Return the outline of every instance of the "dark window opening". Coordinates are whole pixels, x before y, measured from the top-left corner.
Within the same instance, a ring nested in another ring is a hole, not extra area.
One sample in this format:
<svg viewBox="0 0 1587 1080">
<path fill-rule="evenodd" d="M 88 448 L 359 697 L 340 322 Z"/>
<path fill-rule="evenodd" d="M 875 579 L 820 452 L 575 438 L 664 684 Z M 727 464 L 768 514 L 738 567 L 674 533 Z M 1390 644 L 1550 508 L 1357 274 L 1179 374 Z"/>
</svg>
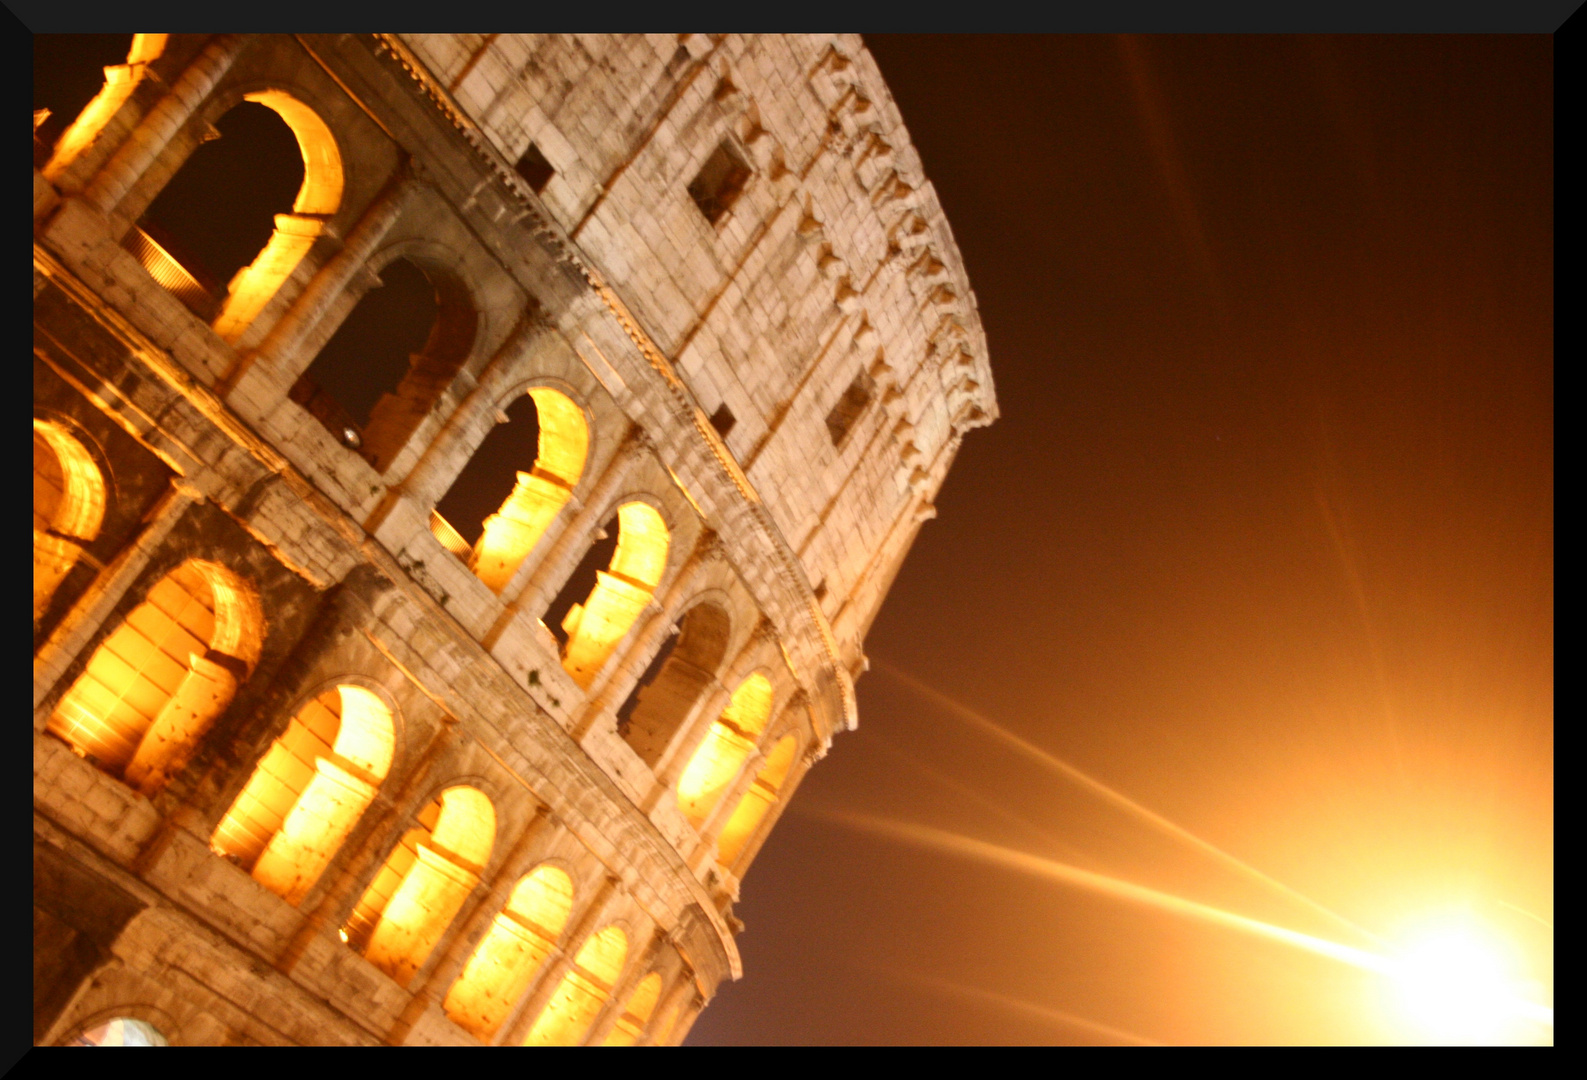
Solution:
<svg viewBox="0 0 1587 1080">
<path fill-rule="evenodd" d="M 569 636 L 562 623 L 574 605 L 583 603 L 597 584 L 597 572 L 607 570 L 616 551 L 620 531 L 618 518 L 615 514 L 602 529 L 603 535 L 593 543 L 548 608 L 542 620 L 562 646 L 566 646 Z"/>
<path fill-rule="evenodd" d="M 539 450 L 539 422 L 534 400 L 524 393 L 505 410 L 508 422 L 495 424 L 436 508 L 471 547 L 478 543 L 484 520 L 499 509 L 515 489 L 518 472 L 528 472 L 533 468 Z"/>
<path fill-rule="evenodd" d="M 862 371 L 854 379 L 825 419 L 834 447 L 841 447 L 853 426 L 874 396 L 875 385 L 870 376 Z"/>
<path fill-rule="evenodd" d="M 291 395 L 344 444 L 359 450 L 379 472 L 384 473 L 460 368 L 472 346 L 476 320 L 467 292 L 459 282 L 442 273 L 432 275 L 406 259 L 398 259 L 381 270 L 381 284 L 365 295 L 295 385 Z"/>
<path fill-rule="evenodd" d="M 640 693 L 653 684 L 674 652 L 681 636 L 681 626 L 675 623 L 671 628 L 668 636 L 647 667 L 633 690 L 616 712 L 616 727 L 619 735 L 627 740 L 631 734 L 632 717 L 638 705 Z"/>
<path fill-rule="evenodd" d="M 73 34 L 36 34 L 32 36 L 33 106 L 36 119 L 34 131 L 34 165 L 39 168 L 46 163 L 56 142 L 105 84 L 104 68 L 126 64 L 133 37 L 129 34 Z M 38 117 L 41 110 L 48 110 L 48 117 Z"/>
<path fill-rule="evenodd" d="M 725 656 L 731 629 L 730 619 L 723 609 L 712 603 L 701 603 L 689 611 L 679 625 L 678 632 L 668 640 L 617 714 L 619 734 L 648 766 L 655 768 L 702 693 L 711 683 Z"/>
<path fill-rule="evenodd" d="M 710 417 L 710 422 L 721 437 L 726 438 L 736 423 L 736 418 L 724 402 Z"/>
<path fill-rule="evenodd" d="M 818 602 L 824 601 L 827 595 L 827 587 L 825 577 L 814 587 L 813 593 Z"/>
<path fill-rule="evenodd" d="M 717 224 L 739 198 L 751 174 L 750 170 L 729 143 L 723 142 L 712 154 L 688 188 L 689 195 L 710 223 Z"/>
<path fill-rule="evenodd" d="M 531 142 L 516 164 L 515 169 L 537 195 L 543 192 L 555 172 L 554 168 L 535 144 Z"/>
<path fill-rule="evenodd" d="M 226 113 L 215 127 L 221 136 L 197 147 L 144 213 L 125 242 L 159 281 L 207 320 L 215 315 L 232 278 L 264 249 L 275 229 L 275 214 L 291 212 L 304 180 L 303 154 L 291 129 L 275 111 L 260 103 L 244 101 Z M 151 239 L 177 266 L 173 267 L 146 243 Z M 193 280 L 182 280 L 181 270 Z"/>
</svg>

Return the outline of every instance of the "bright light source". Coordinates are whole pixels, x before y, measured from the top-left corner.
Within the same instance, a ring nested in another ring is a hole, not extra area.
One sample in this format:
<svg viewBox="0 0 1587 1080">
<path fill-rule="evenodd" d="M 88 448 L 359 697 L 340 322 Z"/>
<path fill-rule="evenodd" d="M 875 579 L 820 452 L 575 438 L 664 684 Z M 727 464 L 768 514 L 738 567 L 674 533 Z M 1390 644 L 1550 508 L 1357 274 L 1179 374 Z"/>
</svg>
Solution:
<svg viewBox="0 0 1587 1080">
<path fill-rule="evenodd" d="M 1510 1042 L 1518 1008 L 1525 1001 L 1506 950 L 1493 937 L 1471 921 L 1461 920 L 1438 926 L 1415 937 L 1399 954 L 1397 978 L 1400 1000 L 1409 1018 L 1415 1023 L 1421 1040 L 1439 1043 L 1477 1045 Z"/>
</svg>

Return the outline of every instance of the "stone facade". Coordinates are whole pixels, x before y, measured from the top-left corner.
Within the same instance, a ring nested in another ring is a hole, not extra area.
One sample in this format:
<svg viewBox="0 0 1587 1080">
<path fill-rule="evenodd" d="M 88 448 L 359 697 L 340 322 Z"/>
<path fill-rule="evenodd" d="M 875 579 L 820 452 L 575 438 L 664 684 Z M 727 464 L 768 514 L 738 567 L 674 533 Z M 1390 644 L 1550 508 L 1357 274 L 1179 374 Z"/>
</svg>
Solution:
<svg viewBox="0 0 1587 1080">
<path fill-rule="evenodd" d="M 34 677 L 34 1041 L 48 1045 L 94 1035 L 110 1017 L 144 1021 L 174 1044 L 678 1043 L 723 980 L 739 978 L 737 884 L 807 770 L 856 719 L 853 681 L 866 667 L 861 642 L 966 433 L 997 415 L 984 338 L 954 240 L 874 61 L 854 36 L 136 35 L 129 57 L 34 170 L 35 644 Z M 272 108 L 298 138 L 305 181 L 260 254 L 220 294 L 198 286 L 138 222 L 229 111 L 244 100 Z M 355 431 L 306 405 L 305 372 L 390 266 L 404 258 L 435 285 L 436 328 L 404 379 Z M 434 508 L 516 401 L 536 407 L 540 451 L 472 548 Z M 614 520 L 621 536 L 597 583 L 555 628 L 543 617 Z"/>
</svg>

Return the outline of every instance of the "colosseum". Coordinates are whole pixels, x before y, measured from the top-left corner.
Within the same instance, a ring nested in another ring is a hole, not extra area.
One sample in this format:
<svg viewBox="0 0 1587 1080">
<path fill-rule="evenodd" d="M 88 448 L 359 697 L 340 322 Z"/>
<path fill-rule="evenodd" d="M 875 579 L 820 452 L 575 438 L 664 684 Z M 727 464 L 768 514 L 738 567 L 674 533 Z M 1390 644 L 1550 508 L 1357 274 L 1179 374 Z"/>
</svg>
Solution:
<svg viewBox="0 0 1587 1080">
<path fill-rule="evenodd" d="M 722 983 L 742 977 L 733 907 L 742 879 L 808 770 L 857 719 L 854 680 L 867 668 L 862 642 L 967 432 L 997 416 L 984 334 L 954 238 L 877 66 L 857 36 L 218 35 L 132 34 L 69 116 L 36 109 L 33 183 L 34 465 L 33 1033 L 35 1044 L 677 1045 Z"/>
</svg>

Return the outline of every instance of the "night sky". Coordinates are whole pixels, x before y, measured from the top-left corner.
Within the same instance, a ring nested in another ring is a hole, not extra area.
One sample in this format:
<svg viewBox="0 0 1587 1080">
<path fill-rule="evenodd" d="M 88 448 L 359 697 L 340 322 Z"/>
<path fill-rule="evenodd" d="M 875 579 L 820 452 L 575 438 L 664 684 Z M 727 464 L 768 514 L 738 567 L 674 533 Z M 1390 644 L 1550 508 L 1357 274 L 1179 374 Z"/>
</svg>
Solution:
<svg viewBox="0 0 1587 1080">
<path fill-rule="evenodd" d="M 1002 419 L 970 435 L 865 644 L 872 668 L 859 682 L 860 722 L 810 774 L 748 875 L 737 905 L 746 978 L 722 987 L 689 1043 L 1284 1043 L 1400 1041 L 1416 1037 L 1382 979 L 1273 941 L 863 831 L 863 821 L 917 824 L 1015 849 L 1310 934 L 1365 947 L 1315 908 L 1144 822 L 965 721 L 945 696 L 1393 944 L 1437 919 L 1465 919 L 1505 944 L 1517 977 L 1553 1001 L 1553 39 L 1548 37 L 867 37 L 960 244 L 987 334 Z M 35 102 L 72 116 L 98 84 L 50 81 L 56 44 L 35 42 Z M 223 282 L 235 255 L 199 250 Z"/>
<path fill-rule="evenodd" d="M 1391 942 L 1435 918 L 1472 919 L 1513 949 L 1520 976 L 1551 985 L 1553 863 L 1553 73 L 1551 38 L 867 37 L 959 241 L 988 338 L 1002 419 L 970 435 L 866 643 L 872 670 L 859 681 L 860 722 L 811 773 L 742 886 L 744 981 L 723 987 L 690 1043 L 1361 1042 L 1415 1038 L 1380 979 L 1281 945 L 857 831 L 853 814 L 932 825 L 1359 946 L 1324 918 L 1037 767 L 909 684 L 922 681 Z"/>
</svg>

